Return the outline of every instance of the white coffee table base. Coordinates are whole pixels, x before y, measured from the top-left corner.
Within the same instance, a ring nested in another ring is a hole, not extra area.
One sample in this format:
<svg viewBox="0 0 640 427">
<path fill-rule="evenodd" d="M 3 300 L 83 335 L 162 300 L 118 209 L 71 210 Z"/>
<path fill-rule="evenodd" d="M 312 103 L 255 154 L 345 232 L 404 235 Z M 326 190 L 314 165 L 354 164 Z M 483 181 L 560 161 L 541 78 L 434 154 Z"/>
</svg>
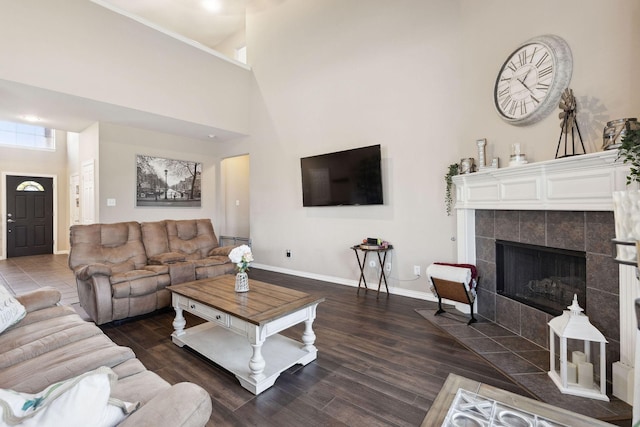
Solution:
<svg viewBox="0 0 640 427">
<path fill-rule="evenodd" d="M 211 317 L 210 310 L 199 311 L 190 301 L 185 304 L 184 297 L 174 294 L 173 300 L 176 316 L 173 325 L 175 330 L 172 334 L 172 342 L 181 347 L 186 345 L 235 375 L 244 388 L 257 395 L 273 385 L 281 372 L 297 364 L 306 365 L 317 358 L 317 350 L 314 345 L 315 337 L 312 326 L 316 311 L 317 304 L 302 309 L 260 326 L 255 325 L 229 315 Z M 306 323 L 301 343 L 277 333 L 301 322 Z M 184 330 L 185 324 L 183 310 L 188 311 L 198 316 L 210 321 Z"/>
</svg>

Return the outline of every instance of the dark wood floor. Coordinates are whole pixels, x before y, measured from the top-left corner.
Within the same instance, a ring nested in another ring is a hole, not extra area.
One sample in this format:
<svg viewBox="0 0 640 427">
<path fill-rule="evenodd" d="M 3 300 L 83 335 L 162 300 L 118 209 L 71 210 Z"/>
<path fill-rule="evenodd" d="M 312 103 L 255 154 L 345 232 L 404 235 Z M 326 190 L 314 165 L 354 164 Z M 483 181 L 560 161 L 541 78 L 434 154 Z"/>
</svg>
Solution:
<svg viewBox="0 0 640 427">
<path fill-rule="evenodd" d="M 232 375 L 185 348 L 179 348 L 171 342 L 173 311 L 168 311 L 117 325 L 103 325 L 103 330 L 118 344 L 131 347 L 146 367 L 172 383 L 187 381 L 195 382 L 209 391 L 213 402 L 213 411 L 209 425 L 222 426 L 385 426 L 419 426 L 450 372 L 531 397 L 527 392 L 479 356 L 461 345 L 451 336 L 416 313 L 415 309 L 430 306 L 429 302 L 394 295 L 377 298 L 375 292 L 355 294 L 357 289 L 319 281 L 252 269 L 251 278 L 324 296 L 327 300 L 319 305 L 314 326 L 319 358 L 305 367 L 294 366 L 280 376 L 273 387 L 256 396 L 243 389 Z M 298 340 L 303 332 L 303 325 L 299 325 L 282 333 Z M 187 326 L 199 323 L 198 318 L 188 315 Z"/>
</svg>

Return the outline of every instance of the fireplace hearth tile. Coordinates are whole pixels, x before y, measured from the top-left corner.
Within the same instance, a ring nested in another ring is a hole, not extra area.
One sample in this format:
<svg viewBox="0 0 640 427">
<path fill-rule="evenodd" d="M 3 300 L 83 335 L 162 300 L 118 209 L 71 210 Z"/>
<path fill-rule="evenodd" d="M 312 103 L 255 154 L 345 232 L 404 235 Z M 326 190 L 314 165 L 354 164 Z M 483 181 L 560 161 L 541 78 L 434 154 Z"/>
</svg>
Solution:
<svg viewBox="0 0 640 427">
<path fill-rule="evenodd" d="M 525 305 L 521 305 L 521 312 L 522 319 L 521 324 L 521 335 L 528 340 L 531 341 L 544 348 L 548 348 L 549 339 L 548 326 L 548 322 L 554 317 L 540 310 Z"/>
<path fill-rule="evenodd" d="M 586 227 L 588 231 L 586 238 L 586 251 L 589 252 L 607 255 L 611 256 L 612 252 L 612 246 L 611 241 L 615 236 L 615 225 L 613 212 L 586 212 Z"/>
<path fill-rule="evenodd" d="M 495 210 L 475 210 L 475 222 L 476 236 L 480 237 L 495 238 Z"/>
<path fill-rule="evenodd" d="M 514 336 L 512 332 L 478 315 L 479 322 L 464 327 L 474 329 L 482 334 L 484 338 L 461 338 L 455 335 L 462 323 L 466 323 L 467 318 L 463 313 L 457 312 L 453 309 L 440 316 L 433 315 L 437 309 L 437 303 L 428 302 L 429 308 L 415 310 L 423 317 L 434 323 L 457 339 L 461 344 L 470 349 L 497 368 L 503 371 L 522 387 L 542 401 L 562 408 L 583 413 L 594 418 L 616 420 L 631 420 L 632 407 L 615 397 L 611 396 L 611 387 L 608 383 L 608 394 L 611 398 L 611 402 L 603 402 L 587 398 L 562 394 L 548 375 L 549 365 L 549 353 L 546 349 L 527 351 L 514 351 L 505 347 L 503 351 L 491 351 L 495 349 L 500 350 L 491 341 L 500 346 L 495 336 L 507 335 Z M 619 354 L 615 349 L 617 343 L 610 341 L 607 350 L 607 360 L 619 360 Z M 611 378 L 611 373 L 608 369 L 607 378 Z"/>
<path fill-rule="evenodd" d="M 480 278 L 478 288 L 482 290 L 478 292 L 489 292 L 496 293 L 496 264 L 481 260 L 477 260 L 476 265 Z"/>
<path fill-rule="evenodd" d="M 511 299 L 496 295 L 496 322 L 501 325 L 519 335 L 521 331 L 521 321 L 520 308 L 521 304 Z"/>
<path fill-rule="evenodd" d="M 520 237 L 519 222 L 519 211 L 495 211 L 495 238 L 498 239 L 518 242 Z"/>
<path fill-rule="evenodd" d="M 491 322 L 481 322 L 479 323 L 473 324 L 473 327 L 487 336 L 492 338 L 499 337 L 507 337 L 516 336 L 515 333 L 495 323 Z"/>
<path fill-rule="evenodd" d="M 587 272 L 587 286 L 595 289 L 617 295 L 619 295 L 619 271 L 618 264 L 616 264 L 611 256 L 597 254 L 595 253 L 587 253 Z"/>
<path fill-rule="evenodd" d="M 521 357 L 542 370 L 548 372 L 550 368 L 550 358 L 548 350 L 536 350 L 534 351 L 518 351 L 517 354 Z"/>
<path fill-rule="evenodd" d="M 541 369 L 512 352 L 502 352 L 498 353 L 485 353 L 481 355 L 496 366 L 500 367 L 502 371 L 508 374 L 525 373 L 532 373 L 541 372 Z"/>
<path fill-rule="evenodd" d="M 476 237 L 476 258 L 479 260 L 483 260 L 491 263 L 495 263 L 495 239 L 492 238 Z"/>
<path fill-rule="evenodd" d="M 587 309 L 585 314 L 589 317 L 590 322 L 599 330 L 608 332 L 604 335 L 616 341 L 620 341 L 619 311 L 619 303 L 618 296 L 588 287 L 587 290 Z"/>
<path fill-rule="evenodd" d="M 512 337 L 498 337 L 492 338 L 497 342 L 510 350 L 514 352 L 543 350 L 545 349 L 536 344 L 526 339 L 519 336 L 514 336 Z"/>
<path fill-rule="evenodd" d="M 486 337 L 480 338 L 460 338 L 456 337 L 464 344 L 471 349 L 476 352 L 480 354 L 486 353 L 505 352 L 509 350 L 494 340 L 490 338 Z"/>
<path fill-rule="evenodd" d="M 520 211 L 520 242 L 530 244 L 542 246 L 546 245 L 545 211 Z"/>
<path fill-rule="evenodd" d="M 547 245 L 551 247 L 581 251 L 585 250 L 585 212 L 563 211 L 547 211 Z"/>
<path fill-rule="evenodd" d="M 495 318 L 496 310 L 496 299 L 497 295 L 492 292 L 484 291 L 479 287 L 477 299 L 478 303 L 478 314 L 484 317 L 493 322 L 497 320 Z"/>
</svg>

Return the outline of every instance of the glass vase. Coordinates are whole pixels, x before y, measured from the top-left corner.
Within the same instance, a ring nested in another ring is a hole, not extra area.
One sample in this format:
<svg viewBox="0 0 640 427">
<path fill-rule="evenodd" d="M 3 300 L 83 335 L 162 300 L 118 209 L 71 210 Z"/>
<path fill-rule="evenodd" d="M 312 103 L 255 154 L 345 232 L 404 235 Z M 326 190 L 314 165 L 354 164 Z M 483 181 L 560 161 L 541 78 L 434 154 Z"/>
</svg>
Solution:
<svg viewBox="0 0 640 427">
<path fill-rule="evenodd" d="M 248 276 L 246 272 L 239 272 L 236 274 L 235 287 L 235 291 L 238 292 L 245 292 L 249 291 L 249 287 Z"/>
</svg>

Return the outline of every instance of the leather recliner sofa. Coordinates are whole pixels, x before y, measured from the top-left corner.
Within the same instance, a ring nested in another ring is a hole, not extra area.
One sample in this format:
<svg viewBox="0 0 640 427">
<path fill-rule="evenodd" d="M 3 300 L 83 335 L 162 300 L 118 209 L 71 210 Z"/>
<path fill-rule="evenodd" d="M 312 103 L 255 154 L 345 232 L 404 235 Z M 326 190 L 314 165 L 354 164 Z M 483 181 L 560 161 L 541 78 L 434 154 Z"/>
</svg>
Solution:
<svg viewBox="0 0 640 427">
<path fill-rule="evenodd" d="M 81 306 L 97 325 L 149 313 L 170 305 L 172 297 L 166 287 L 175 284 L 232 273 L 235 266 L 227 257 L 234 246 L 220 247 L 210 219 L 189 220 L 167 220 L 147 223 L 129 222 L 106 224 L 75 225 L 70 228 L 70 244 L 69 267 L 74 271 Z"/>
</svg>

